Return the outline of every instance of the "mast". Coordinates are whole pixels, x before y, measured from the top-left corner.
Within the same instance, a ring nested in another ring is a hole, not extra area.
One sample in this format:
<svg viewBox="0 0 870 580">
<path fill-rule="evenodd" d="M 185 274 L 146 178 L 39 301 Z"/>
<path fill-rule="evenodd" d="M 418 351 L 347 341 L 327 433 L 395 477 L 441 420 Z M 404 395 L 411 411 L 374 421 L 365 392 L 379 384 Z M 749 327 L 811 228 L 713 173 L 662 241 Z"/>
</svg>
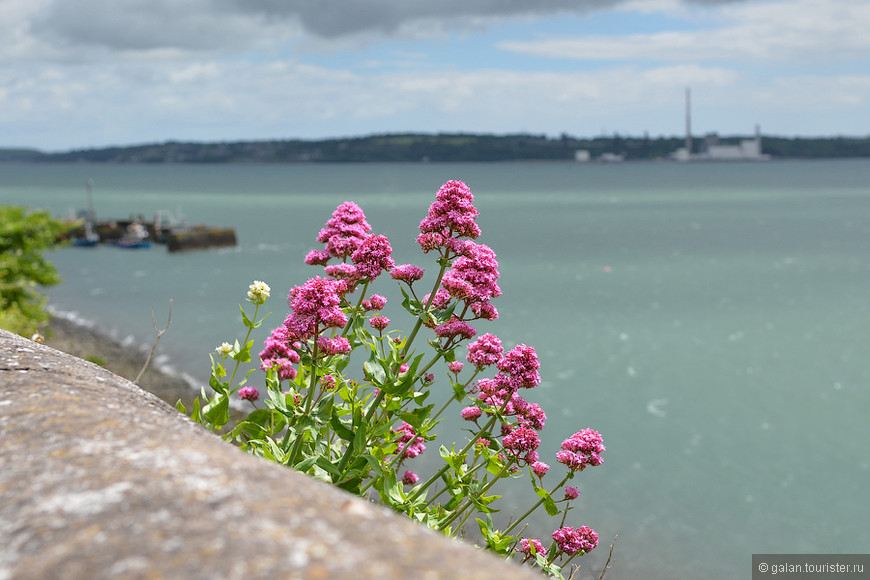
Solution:
<svg viewBox="0 0 870 580">
<path fill-rule="evenodd" d="M 686 88 L 686 101 L 685 105 L 686 127 L 686 136 L 685 140 L 686 144 L 686 151 L 689 158 L 691 157 L 692 151 L 691 119 L 691 107 L 690 88 Z"/>
<path fill-rule="evenodd" d="M 95 215 L 93 201 L 93 191 L 94 180 L 91 178 L 89 178 L 86 183 L 87 195 L 87 202 L 88 206 L 87 211 L 87 220 L 93 223 L 95 220 Z"/>
</svg>

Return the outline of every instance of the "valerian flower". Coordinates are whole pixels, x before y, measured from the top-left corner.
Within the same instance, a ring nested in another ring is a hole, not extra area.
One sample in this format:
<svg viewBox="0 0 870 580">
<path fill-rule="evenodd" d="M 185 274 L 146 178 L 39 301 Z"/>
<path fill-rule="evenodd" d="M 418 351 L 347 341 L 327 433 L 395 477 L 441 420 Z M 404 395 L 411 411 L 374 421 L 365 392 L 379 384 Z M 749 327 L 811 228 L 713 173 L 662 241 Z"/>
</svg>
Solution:
<svg viewBox="0 0 870 580">
<path fill-rule="evenodd" d="M 545 474 L 546 474 L 550 467 L 549 465 L 543 462 L 539 461 L 535 461 L 531 466 L 532 470 L 538 478 L 543 478 Z"/>
<path fill-rule="evenodd" d="M 545 553 L 543 545 L 539 539 L 529 539 L 523 538 L 515 549 L 518 552 L 522 553 L 527 558 L 531 558 L 538 554 L 542 555 Z"/>
<path fill-rule="evenodd" d="M 346 282 L 318 277 L 309 280 L 301 286 L 294 287 L 290 292 L 288 299 L 291 310 L 284 323 L 292 338 L 296 340 L 305 340 L 312 337 L 318 332 L 324 329 L 342 327 L 347 323 L 347 316 L 341 311 L 341 297 L 347 289 Z"/>
<path fill-rule="evenodd" d="M 461 409 L 461 417 L 465 420 L 471 421 L 475 421 L 481 417 L 482 413 L 481 409 L 475 406 L 471 406 Z"/>
<path fill-rule="evenodd" d="M 500 340 L 497 336 L 487 333 L 478 338 L 467 347 L 468 351 L 467 358 L 468 362 L 480 368 L 490 366 L 496 364 L 501 358 L 504 351 Z"/>
<path fill-rule="evenodd" d="M 402 479 L 403 485 L 412 485 L 416 484 L 419 480 L 419 478 L 414 472 L 410 470 L 406 470 L 403 475 Z"/>
<path fill-rule="evenodd" d="M 425 252 L 442 246 L 455 252 L 460 247 L 456 242 L 456 238 L 465 238 L 476 239 L 480 234 L 480 228 L 475 222 L 478 215 L 478 211 L 473 204 L 474 197 L 469 187 L 461 181 L 452 180 L 445 183 L 436 194 L 436 200 L 430 206 L 427 217 L 421 221 L 418 242 Z"/>
<path fill-rule="evenodd" d="M 601 455 L 605 450 L 601 435 L 593 429 L 583 429 L 562 442 L 561 449 L 556 456 L 557 460 L 573 471 L 581 471 L 589 466 L 597 466 L 603 463 Z"/>
<path fill-rule="evenodd" d="M 345 201 L 333 212 L 332 217 L 318 235 L 317 240 L 326 244 L 326 251 L 331 257 L 342 258 L 349 257 L 361 246 L 371 229 L 362 210 L 355 202 Z M 317 259 L 322 258 L 323 254 L 309 254 L 313 263 L 320 263 Z"/>
<path fill-rule="evenodd" d="M 568 555 L 572 555 L 578 553 L 587 553 L 593 549 L 598 545 L 599 538 L 597 533 L 592 529 L 586 526 L 575 528 L 567 526 L 559 529 L 553 532 L 552 536 L 560 551 Z"/>
<path fill-rule="evenodd" d="M 243 400 L 247 400 L 251 402 L 258 400 L 260 395 L 258 389 L 248 386 L 250 387 L 244 387 L 238 390 L 238 396 Z"/>
<path fill-rule="evenodd" d="M 297 376 L 297 370 L 292 366 L 300 362 L 300 357 L 293 345 L 287 329 L 283 325 L 274 329 L 265 341 L 265 348 L 259 355 L 261 362 L 261 369 L 265 371 L 276 369 L 280 380 L 292 380 Z"/>
<path fill-rule="evenodd" d="M 375 279 L 384 271 L 390 271 L 395 265 L 391 256 L 392 250 L 390 243 L 384 235 L 373 235 L 364 239 L 362 243 L 352 254 L 351 258 L 356 268 L 357 274 L 362 278 Z"/>
<path fill-rule="evenodd" d="M 404 264 L 395 267 L 391 270 L 390 274 L 393 279 L 399 280 L 405 282 L 409 285 L 423 277 L 424 269 L 423 269 L 411 264 Z"/>
<path fill-rule="evenodd" d="M 541 382 L 541 378 L 537 370 L 540 366 L 536 352 L 533 348 L 524 344 L 520 344 L 509 351 L 497 364 L 499 370 L 506 374 L 510 375 L 512 383 L 515 388 L 532 388 L 536 386 Z"/>
</svg>

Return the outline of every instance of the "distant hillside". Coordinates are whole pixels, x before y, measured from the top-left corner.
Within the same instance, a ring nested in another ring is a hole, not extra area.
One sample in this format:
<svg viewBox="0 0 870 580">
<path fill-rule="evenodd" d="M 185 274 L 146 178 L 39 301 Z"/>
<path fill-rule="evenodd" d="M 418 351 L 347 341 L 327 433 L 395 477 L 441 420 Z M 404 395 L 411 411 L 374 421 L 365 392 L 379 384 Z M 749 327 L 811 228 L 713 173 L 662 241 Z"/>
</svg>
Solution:
<svg viewBox="0 0 870 580">
<path fill-rule="evenodd" d="M 45 155 L 41 152 L 34 149 L 6 149 L 0 148 L 0 163 L 9 162 L 30 161 L 41 160 Z"/>
<path fill-rule="evenodd" d="M 527 134 L 501 135 L 473 134 L 385 134 L 351 138 L 316 140 L 289 140 L 211 143 L 175 142 L 48 153 L 22 149 L 0 149 L 0 161 L 123 163 L 283 163 L 306 162 L 434 162 L 544 160 L 573 160 L 576 150 L 588 150 L 593 160 L 607 153 L 622 155 L 627 160 L 664 159 L 685 143 L 683 137 L 627 137 L 618 135 L 590 138 L 579 138 L 566 135 L 556 138 Z M 783 138 L 766 136 L 763 140 L 763 152 L 777 158 L 827 158 L 870 157 L 870 137 Z M 750 137 L 721 138 L 723 144 Z"/>
</svg>

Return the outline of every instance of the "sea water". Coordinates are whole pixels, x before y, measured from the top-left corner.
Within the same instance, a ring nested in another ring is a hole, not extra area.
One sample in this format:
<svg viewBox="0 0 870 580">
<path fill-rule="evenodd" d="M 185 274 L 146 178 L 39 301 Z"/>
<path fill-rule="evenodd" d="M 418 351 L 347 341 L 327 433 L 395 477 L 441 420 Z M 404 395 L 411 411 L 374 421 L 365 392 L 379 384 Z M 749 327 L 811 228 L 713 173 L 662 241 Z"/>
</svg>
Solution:
<svg viewBox="0 0 870 580">
<path fill-rule="evenodd" d="M 166 319 L 172 300 L 171 327 L 159 343 L 160 363 L 202 385 L 209 376 L 208 354 L 219 343 L 243 336 L 237 310 L 251 281 L 264 280 L 272 286 L 271 318 L 256 337 L 258 345 L 286 313 L 286 291 L 318 272 L 301 261 L 333 209 L 347 199 L 361 204 L 375 232 L 389 236 L 397 263 L 413 262 L 433 273 L 436 267 L 412 242 L 437 188 L 447 179 L 463 179 L 473 189 L 484 243 L 495 249 L 500 265 L 499 321 L 477 324 L 478 331 L 497 333 L 508 346 L 525 342 L 539 351 L 543 383 L 527 397 L 541 404 L 549 416 L 539 451 L 554 473 L 561 472 L 553 456 L 563 438 L 586 426 L 601 431 L 607 448 L 604 465 L 581 472 L 572 482 L 582 492 L 566 523 L 596 528 L 602 545 L 583 559 L 584 577 L 596 577 L 615 537 L 614 566 L 606 578 L 748 578 L 752 553 L 865 553 L 870 545 L 870 420 L 870 160 L 705 164 L 652 163 L 597 165 L 567 163 L 267 165 L 0 165 L 0 203 L 48 209 L 60 218 L 87 205 L 85 182 L 91 178 L 97 218 L 122 218 L 166 209 L 193 222 L 237 229 L 237 248 L 170 254 L 160 245 L 144 250 L 65 248 L 49 253 L 65 282 L 46 291 L 55 310 L 88 322 L 133 347 L 149 346 Z M 538 517 L 526 533 L 546 539 L 558 523 Z M 521 509 L 535 500 L 525 491 L 511 491 L 511 504 Z M 390 311 L 395 325 L 410 326 Z"/>
</svg>

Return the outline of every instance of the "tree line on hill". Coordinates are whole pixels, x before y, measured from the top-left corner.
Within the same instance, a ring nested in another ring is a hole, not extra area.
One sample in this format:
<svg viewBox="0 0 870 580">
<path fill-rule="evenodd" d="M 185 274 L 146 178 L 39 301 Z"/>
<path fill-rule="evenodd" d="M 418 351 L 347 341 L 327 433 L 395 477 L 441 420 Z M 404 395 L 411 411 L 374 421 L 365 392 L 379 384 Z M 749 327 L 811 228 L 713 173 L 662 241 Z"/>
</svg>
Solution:
<svg viewBox="0 0 870 580">
<path fill-rule="evenodd" d="M 577 150 L 587 150 L 593 160 L 605 154 L 619 155 L 630 161 L 668 159 L 675 150 L 685 144 L 684 137 L 632 137 L 619 135 L 579 138 L 564 134 L 557 138 L 528 134 L 493 135 L 487 134 L 412 134 L 408 133 L 316 140 L 280 140 L 206 143 L 169 141 L 164 143 L 74 150 L 55 153 L 46 153 L 30 149 L 0 149 L 0 162 L 81 162 L 104 163 L 281 163 L 304 162 L 456 162 L 467 161 L 484 162 L 526 160 L 573 160 Z M 870 157 L 870 137 L 834 137 L 794 138 L 763 136 L 762 151 L 774 158 L 837 158 Z M 735 143 L 748 137 L 721 138 L 720 143 Z"/>
</svg>

